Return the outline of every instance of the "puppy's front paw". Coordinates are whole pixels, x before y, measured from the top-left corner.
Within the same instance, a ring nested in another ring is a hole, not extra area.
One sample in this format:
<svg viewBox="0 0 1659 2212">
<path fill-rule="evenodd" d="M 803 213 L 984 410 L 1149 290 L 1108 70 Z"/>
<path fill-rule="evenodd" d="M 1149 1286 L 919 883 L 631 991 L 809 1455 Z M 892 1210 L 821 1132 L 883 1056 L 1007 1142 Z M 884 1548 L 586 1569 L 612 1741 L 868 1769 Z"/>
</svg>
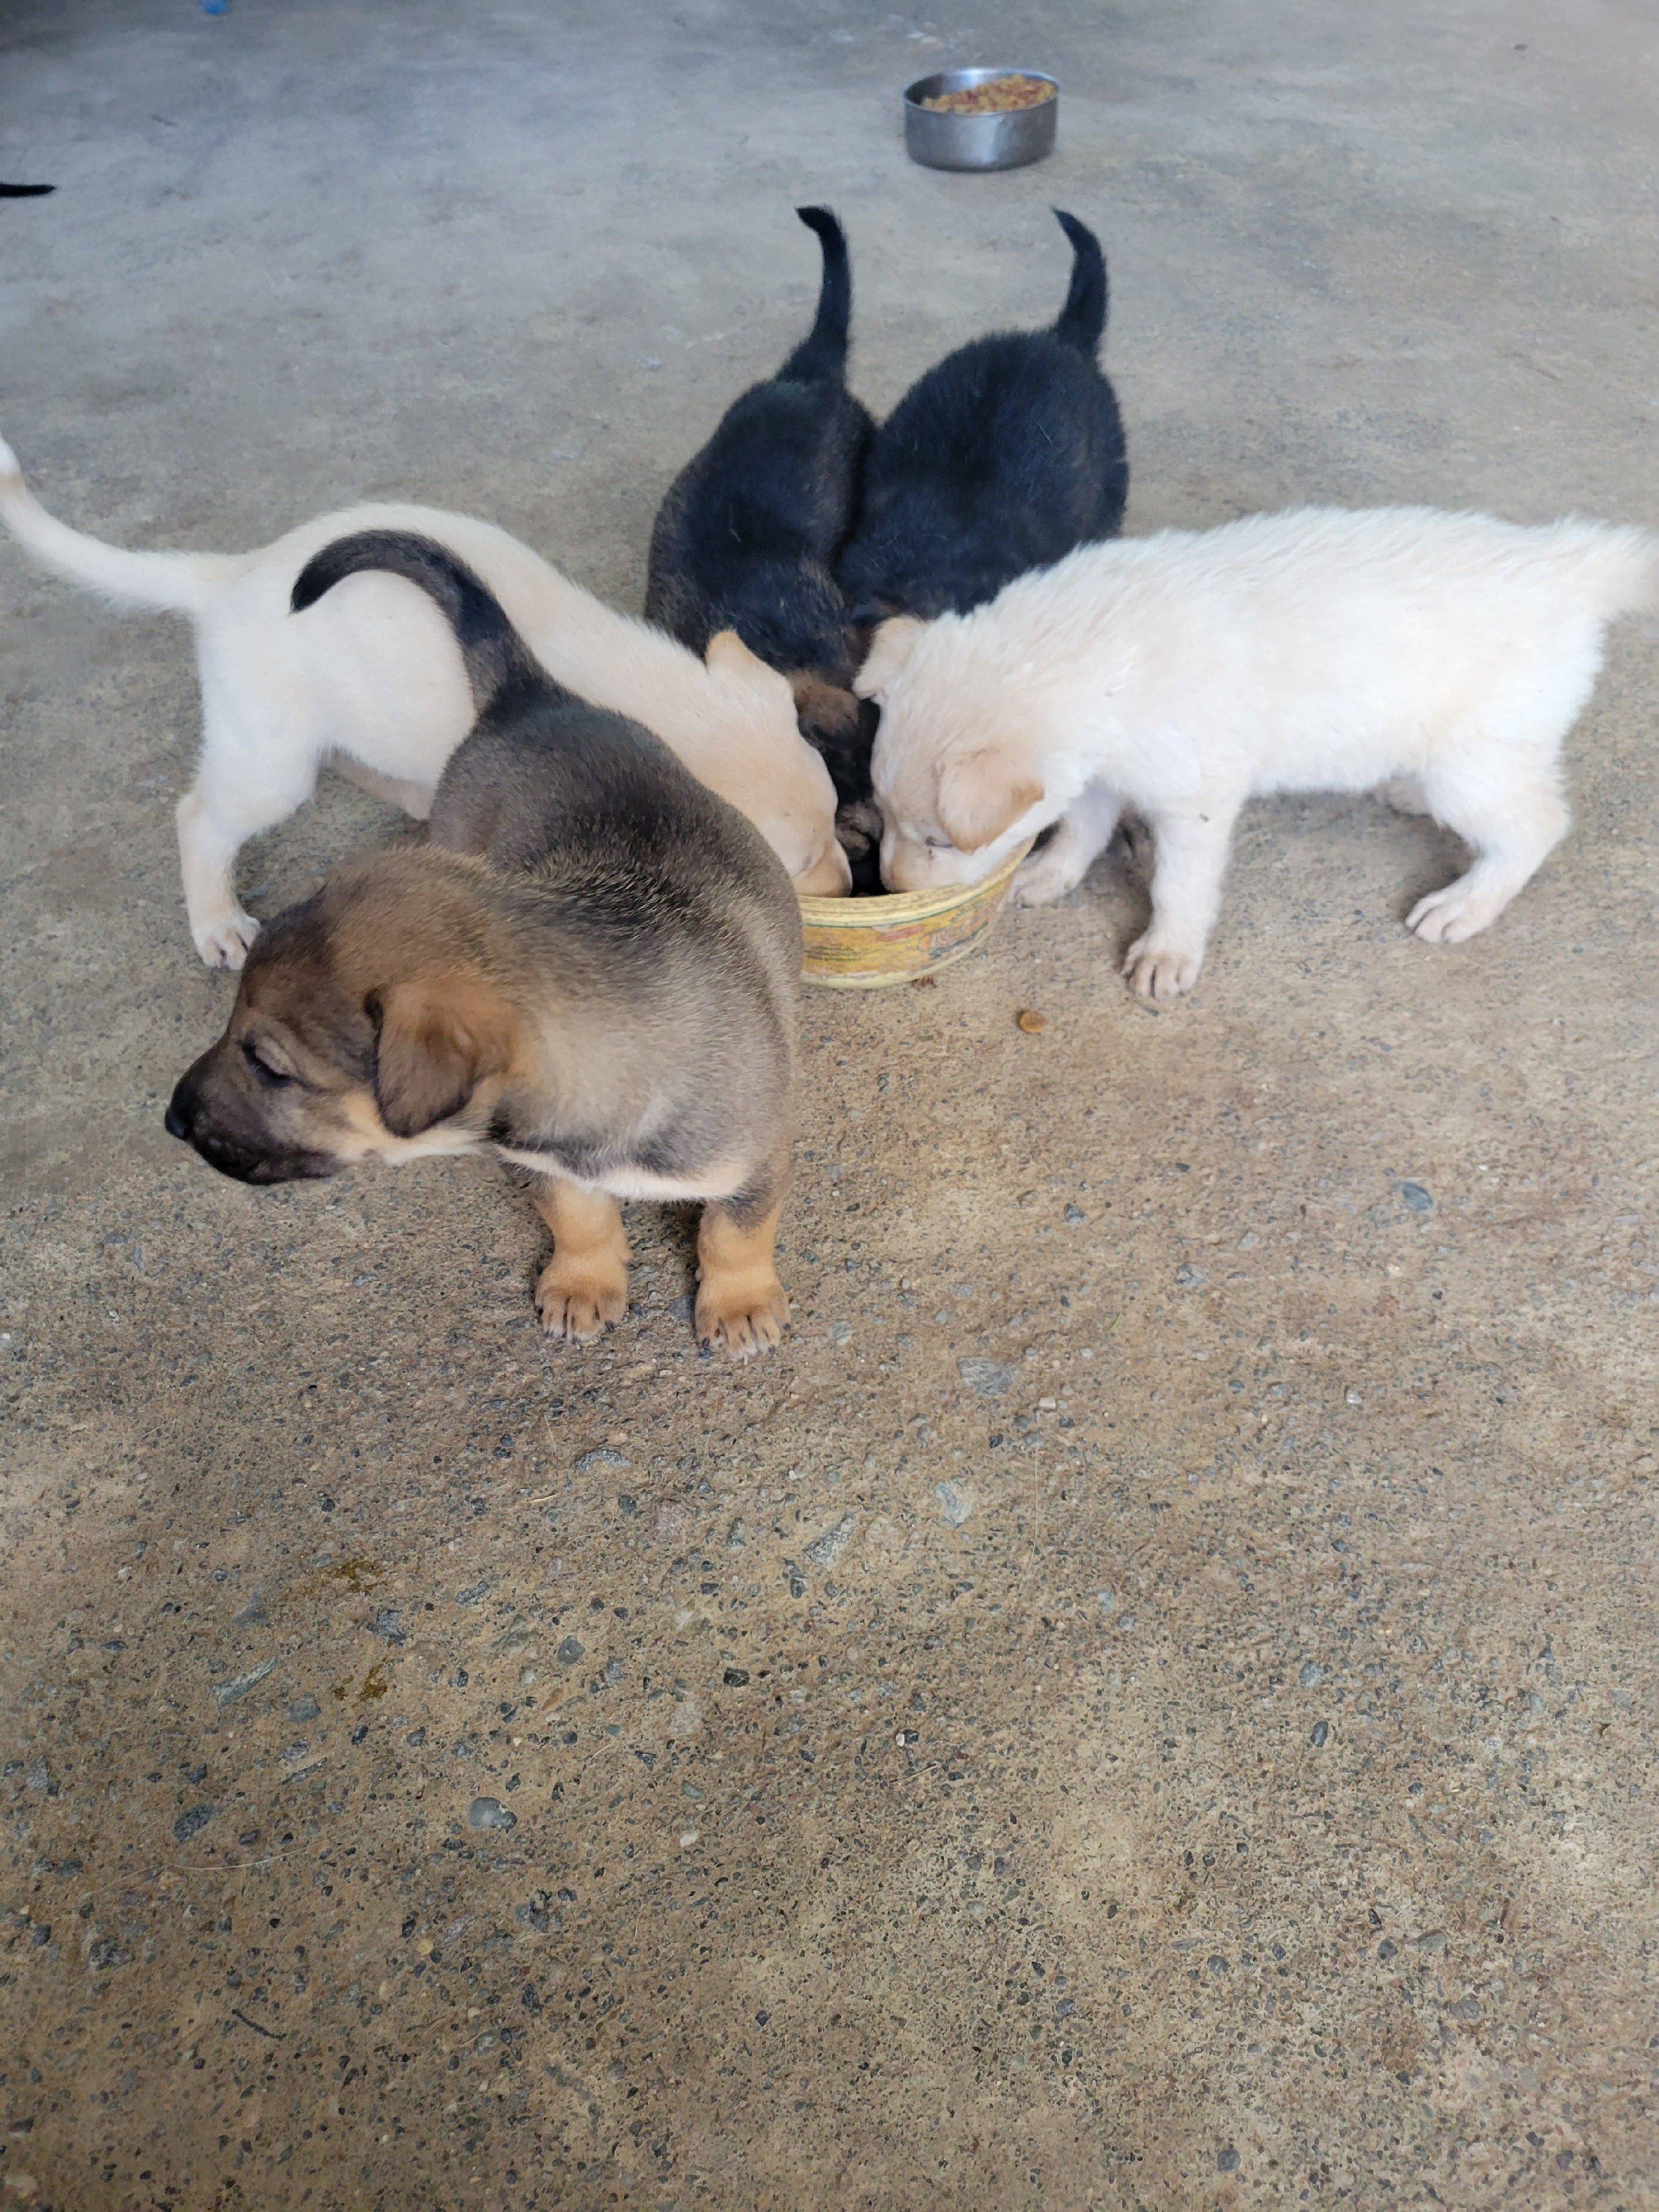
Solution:
<svg viewBox="0 0 1659 2212">
<path fill-rule="evenodd" d="M 235 908 L 228 914 L 191 931 L 200 956 L 209 967 L 232 971 L 240 971 L 260 926 L 257 919 Z"/>
<path fill-rule="evenodd" d="M 1013 903 L 1030 908 L 1053 902 L 1077 888 L 1086 872 L 1086 861 L 1079 866 L 1077 854 L 1069 851 L 1058 837 L 1051 845 L 1026 861 L 1016 873 L 1010 895 Z"/>
<path fill-rule="evenodd" d="M 1466 877 L 1420 900 L 1407 916 L 1407 927 L 1426 942 L 1448 945 L 1462 942 L 1484 931 L 1502 910 L 1508 899 L 1471 891 Z"/>
<path fill-rule="evenodd" d="M 1154 942 L 1149 933 L 1128 949 L 1122 969 L 1137 997 L 1150 1001 L 1170 1000 L 1190 989 L 1197 981 L 1202 964 L 1203 951 Z"/>
<path fill-rule="evenodd" d="M 628 1308 L 627 1266 L 611 1261 L 602 1254 L 578 1253 L 567 1256 L 556 1253 L 538 1279 L 534 1298 L 543 1323 L 550 1334 L 586 1342 L 600 1335 L 606 1326 L 621 1321 Z"/>
<path fill-rule="evenodd" d="M 700 1285 L 696 1305 L 696 1327 L 699 1340 L 713 1347 L 722 1346 L 737 1359 L 746 1360 L 777 1346 L 788 1319 L 788 1299 L 775 1271 L 769 1268 L 707 1272 Z"/>
</svg>

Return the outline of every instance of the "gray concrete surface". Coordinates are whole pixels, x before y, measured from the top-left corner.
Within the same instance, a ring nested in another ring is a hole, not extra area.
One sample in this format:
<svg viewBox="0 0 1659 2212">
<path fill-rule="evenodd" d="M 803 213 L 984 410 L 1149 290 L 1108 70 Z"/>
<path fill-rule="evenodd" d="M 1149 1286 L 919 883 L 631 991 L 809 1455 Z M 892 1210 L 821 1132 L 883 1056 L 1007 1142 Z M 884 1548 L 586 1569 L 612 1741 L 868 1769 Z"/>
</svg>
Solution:
<svg viewBox="0 0 1659 2212">
<path fill-rule="evenodd" d="M 1649 2206 L 1656 2203 L 1653 1740 L 1655 648 L 1626 630 L 1572 748 L 1575 834 L 1490 936 L 1449 953 L 1407 940 L 1399 917 L 1452 863 L 1433 831 L 1356 799 L 1255 808 L 1201 990 L 1158 1017 L 1131 1006 L 1112 969 L 1141 894 L 1115 864 L 927 991 L 810 1000 L 799 1179 L 784 1233 L 794 1332 L 758 1371 L 699 1361 L 689 1335 L 687 1223 L 641 1207 L 636 1310 L 601 1348 L 547 1347 L 531 1321 L 538 1224 L 491 1172 L 442 1164 L 263 1194 L 222 1182 L 161 1132 L 161 1101 L 229 1002 L 185 936 L 170 821 L 197 720 L 186 636 L 77 598 L 0 547 L 4 944 L 4 1806 L 0 2198 L 39 2208 L 890 2207 Z M 1051 314 L 1066 277 L 1053 201 L 1099 226 L 1115 280 L 1109 357 L 1131 431 L 1135 529 L 1310 499 L 1417 499 L 1655 520 L 1654 17 L 1639 5 L 1012 5 L 920 20 L 780 0 L 566 5 L 240 0 L 217 21 L 185 0 L 19 0 L 4 15 L 0 173 L 58 184 L 52 200 L 0 204 L 4 428 L 56 510 L 128 542 L 241 547 L 360 495 L 416 496 L 492 515 L 624 604 L 638 604 L 653 503 L 731 395 L 802 329 L 815 270 L 793 203 L 830 199 L 852 230 L 860 390 L 878 406 L 961 337 Z M 981 180 L 907 168 L 892 97 L 922 65 L 958 58 L 1041 64 L 1065 80 L 1060 151 L 1040 171 Z M 242 880 L 268 913 L 392 818 L 337 783 L 246 857 Z M 468 1828 L 486 1796 L 517 1825 Z"/>
</svg>

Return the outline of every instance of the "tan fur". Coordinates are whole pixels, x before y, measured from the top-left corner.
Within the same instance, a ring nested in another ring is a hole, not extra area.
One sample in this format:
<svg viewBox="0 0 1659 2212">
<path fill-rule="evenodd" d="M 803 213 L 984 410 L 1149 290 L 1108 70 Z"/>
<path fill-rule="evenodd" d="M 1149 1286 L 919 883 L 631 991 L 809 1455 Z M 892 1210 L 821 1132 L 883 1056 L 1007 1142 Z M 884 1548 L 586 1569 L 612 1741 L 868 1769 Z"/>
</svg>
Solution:
<svg viewBox="0 0 1659 2212">
<path fill-rule="evenodd" d="M 501 877 L 477 859 L 428 849 L 386 853 L 337 872 L 309 906 L 293 910 L 255 947 L 225 1033 L 179 1085 L 168 1124 L 225 1171 L 257 1182 L 331 1173 L 359 1161 L 485 1152 L 526 1167 L 537 1176 L 535 1202 L 556 1236 L 556 1250 L 536 1289 L 549 1332 L 585 1340 L 626 1312 L 628 1255 L 617 1197 L 706 1200 L 697 1327 L 742 1358 L 777 1343 L 788 1310 L 771 1258 L 778 1209 L 787 1179 L 793 991 L 800 951 L 793 899 L 778 877 L 788 939 L 734 888 L 726 927 L 748 939 L 766 983 L 733 984 L 733 970 L 687 962 L 675 976 L 641 984 L 641 969 L 598 974 L 561 956 L 559 896 L 538 908 L 536 879 Z M 667 1152 L 684 1161 L 672 1170 L 654 1165 Z"/>
<path fill-rule="evenodd" d="M 788 1319 L 788 1302 L 776 1273 L 775 1250 L 779 1208 L 775 1206 L 756 1224 L 744 1227 L 720 1205 L 710 1205 L 704 1211 L 699 1228 L 696 1326 L 700 1339 L 722 1344 L 741 1358 L 777 1345 Z"/>
<path fill-rule="evenodd" d="M 519 1021 L 505 997 L 478 973 L 465 972 L 408 980 L 398 984 L 376 1004 L 380 1014 L 374 1092 L 380 1119 L 394 1135 L 411 1139 L 461 1110 L 485 1077 L 502 1075 L 515 1060 Z"/>
<path fill-rule="evenodd" d="M 876 629 L 870 653 L 854 680 L 854 690 L 860 698 L 875 698 L 890 685 L 907 664 L 927 625 L 914 616 L 898 616 L 884 622 Z"/>
<path fill-rule="evenodd" d="M 737 631 L 726 629 L 710 636 L 705 654 L 705 664 L 712 670 L 726 670 L 745 678 L 752 677 L 757 672 L 767 672 L 767 666 L 746 645 Z"/>
<path fill-rule="evenodd" d="M 537 1308 L 549 1334 L 585 1341 L 601 1334 L 605 1326 L 620 1321 L 627 1310 L 630 1253 L 619 1206 L 612 1196 L 580 1187 L 561 1177 L 545 1177 L 532 1195 L 537 1209 L 555 1238 L 554 1255 L 540 1273 L 535 1292 Z"/>
<path fill-rule="evenodd" d="M 857 738 L 860 725 L 859 702 L 854 693 L 807 672 L 792 672 L 788 678 L 793 690 L 798 720 L 809 738 L 833 744 L 848 744 Z"/>
<path fill-rule="evenodd" d="M 937 804 L 939 823 L 960 851 L 976 851 L 997 838 L 1043 796 L 1042 786 L 1024 771 L 1018 761 L 1002 748 L 991 748 L 948 761 L 940 772 Z"/>
<path fill-rule="evenodd" d="M 851 883 L 850 866 L 839 842 L 833 842 L 820 853 L 794 880 L 795 889 L 801 896 L 841 897 L 848 894 Z"/>
</svg>

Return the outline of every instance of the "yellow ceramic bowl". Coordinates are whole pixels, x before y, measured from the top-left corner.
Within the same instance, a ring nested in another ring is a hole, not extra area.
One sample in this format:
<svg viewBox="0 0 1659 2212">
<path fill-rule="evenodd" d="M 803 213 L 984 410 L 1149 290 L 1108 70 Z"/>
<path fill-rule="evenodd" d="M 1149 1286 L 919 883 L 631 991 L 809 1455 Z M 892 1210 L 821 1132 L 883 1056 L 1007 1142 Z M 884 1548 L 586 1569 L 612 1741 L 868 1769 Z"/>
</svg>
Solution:
<svg viewBox="0 0 1659 2212">
<path fill-rule="evenodd" d="M 800 897 L 805 942 L 804 978 L 808 981 L 834 988 L 875 988 L 908 981 L 953 964 L 984 938 L 1006 901 L 1014 872 L 1030 849 L 1029 844 L 1018 850 L 993 876 L 976 884 L 949 886 L 936 890 L 848 898 Z"/>
</svg>

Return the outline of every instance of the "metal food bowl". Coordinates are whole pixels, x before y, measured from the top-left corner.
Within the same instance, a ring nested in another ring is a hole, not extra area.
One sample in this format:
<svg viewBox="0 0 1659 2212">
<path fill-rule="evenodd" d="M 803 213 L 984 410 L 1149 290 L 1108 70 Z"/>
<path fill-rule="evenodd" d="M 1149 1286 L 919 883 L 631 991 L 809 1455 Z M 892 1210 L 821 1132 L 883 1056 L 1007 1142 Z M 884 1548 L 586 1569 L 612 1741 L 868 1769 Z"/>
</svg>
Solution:
<svg viewBox="0 0 1659 2212">
<path fill-rule="evenodd" d="M 951 171 L 997 171 L 1029 164 L 1051 153 L 1055 143 L 1059 82 L 1043 72 L 1016 67 L 981 68 L 945 70 L 911 83 L 903 94 L 906 147 L 910 158 L 923 165 Z M 1018 76 L 1053 87 L 1051 96 L 1040 104 L 1019 109 L 985 113 L 953 113 L 928 109 L 920 104 L 926 99 L 967 88 L 1006 76 Z"/>
<path fill-rule="evenodd" d="M 846 898 L 799 897 L 805 942 L 804 978 L 810 982 L 836 988 L 875 988 L 913 981 L 945 968 L 965 956 L 987 934 L 1006 899 L 1015 871 L 1030 849 L 1028 842 L 991 877 L 978 884 L 941 887 L 936 890 Z"/>
</svg>

